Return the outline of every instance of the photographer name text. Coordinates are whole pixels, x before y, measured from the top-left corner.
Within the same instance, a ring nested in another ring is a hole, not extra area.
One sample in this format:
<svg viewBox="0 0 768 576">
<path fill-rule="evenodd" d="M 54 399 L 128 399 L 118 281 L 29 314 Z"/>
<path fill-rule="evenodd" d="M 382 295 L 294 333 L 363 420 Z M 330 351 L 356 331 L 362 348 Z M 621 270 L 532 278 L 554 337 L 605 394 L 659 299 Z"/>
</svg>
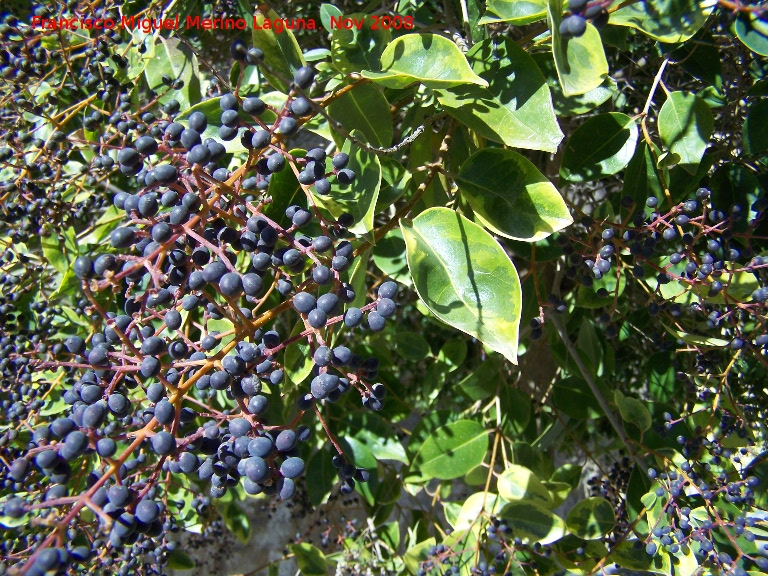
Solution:
<svg viewBox="0 0 768 576">
<path fill-rule="evenodd" d="M 249 22 L 244 18 L 204 18 L 200 16 L 187 16 L 183 19 L 178 15 L 174 17 L 160 18 L 141 18 L 134 16 L 124 16 L 120 19 L 98 18 L 46 18 L 34 16 L 31 23 L 33 28 L 45 30 L 106 30 L 119 29 L 140 30 L 146 33 L 162 30 L 194 29 L 199 30 L 246 30 Z M 410 30 L 414 28 L 413 16 L 387 15 L 373 15 L 366 18 L 358 18 L 339 16 L 330 17 L 329 24 L 331 29 L 361 30 L 368 22 L 371 30 L 385 29 Z M 315 30 L 320 28 L 314 18 L 266 18 L 256 15 L 252 22 L 253 28 L 259 30 L 272 30 L 276 33 L 281 33 L 287 30 Z"/>
</svg>

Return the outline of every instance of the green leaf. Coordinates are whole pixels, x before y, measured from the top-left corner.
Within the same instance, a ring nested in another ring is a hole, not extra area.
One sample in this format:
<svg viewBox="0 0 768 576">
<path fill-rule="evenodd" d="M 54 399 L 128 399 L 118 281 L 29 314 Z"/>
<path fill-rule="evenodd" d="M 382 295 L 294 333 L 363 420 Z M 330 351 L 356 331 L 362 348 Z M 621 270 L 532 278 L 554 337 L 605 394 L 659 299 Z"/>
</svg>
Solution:
<svg viewBox="0 0 768 576">
<path fill-rule="evenodd" d="M 196 568 L 196 563 L 188 553 L 180 548 L 176 548 L 168 554 L 167 563 L 167 567 L 172 570 L 190 570 Z"/>
<path fill-rule="evenodd" d="M 261 72 L 271 86 L 284 93 L 288 94 L 295 71 L 306 64 L 299 45 L 291 29 L 284 29 L 280 34 L 273 28 L 263 29 L 264 20 L 274 21 L 279 19 L 279 15 L 265 4 L 260 4 L 253 17 L 254 27 L 252 33 L 252 41 L 254 46 L 260 48 L 264 53 L 263 66 L 260 66 Z M 266 8 L 267 12 L 261 12 Z"/>
<path fill-rule="evenodd" d="M 615 515 L 613 506 L 603 497 L 591 497 L 577 503 L 569 512 L 566 518 L 566 524 L 571 533 L 585 540 L 594 540 L 609 532 L 615 524 Z"/>
<path fill-rule="evenodd" d="M 591 117 L 574 131 L 567 141 L 560 170 L 561 177 L 572 182 L 583 182 L 603 178 L 617 173 L 628 165 L 634 154 L 639 132 L 635 120 L 624 114 L 612 112 Z"/>
<path fill-rule="evenodd" d="M 619 390 L 614 390 L 614 400 L 618 407 L 621 416 L 624 421 L 633 424 L 642 431 L 648 430 L 652 424 L 652 418 L 648 409 L 641 401 L 631 397 L 624 396 Z"/>
<path fill-rule="evenodd" d="M 434 537 L 431 537 L 413 546 L 406 546 L 406 552 L 403 558 L 403 561 L 410 574 L 416 575 L 422 563 L 426 561 L 429 557 L 429 549 L 435 545 L 436 541 Z"/>
<path fill-rule="evenodd" d="M 408 459 L 403 447 L 391 425 L 379 416 L 369 412 L 356 412 L 346 418 L 348 429 L 347 437 L 351 437 L 367 448 L 377 460 L 393 460 L 408 463 Z"/>
<path fill-rule="evenodd" d="M 225 524 L 230 531 L 234 534 L 241 543 L 247 544 L 250 539 L 251 533 L 251 526 L 250 521 L 247 515 L 240 507 L 237 502 L 233 501 L 223 508 L 224 511 L 223 516 Z"/>
<path fill-rule="evenodd" d="M 150 88 L 162 95 L 157 100 L 163 104 L 173 99 L 178 101 L 182 109 L 187 109 L 201 100 L 200 79 L 196 55 L 178 39 L 158 36 L 157 40 L 160 45 L 156 45 L 154 57 L 148 62 L 144 71 L 147 82 Z M 176 80 L 183 80 L 185 86 L 180 90 L 168 90 L 161 80 L 165 74 Z"/>
<path fill-rule="evenodd" d="M 764 20 L 758 17 L 752 12 L 747 13 L 746 11 L 740 13 L 731 27 L 731 30 L 747 48 L 762 56 L 768 56 L 768 26 Z"/>
<path fill-rule="evenodd" d="M 553 390 L 553 403 L 556 408 L 572 418 L 579 419 L 594 419 L 604 416 L 596 401 L 594 395 L 589 388 L 584 380 L 576 377 L 569 377 L 555 383 Z"/>
<path fill-rule="evenodd" d="M 562 2 L 558 0 L 549 0 L 548 5 L 549 26 L 552 33 L 552 48 L 555 65 L 562 90 L 564 96 L 569 97 L 585 94 L 601 85 L 604 81 L 608 74 L 608 66 L 599 32 L 592 24 L 588 22 L 586 32 L 580 37 L 563 38 L 558 31 L 562 17 Z"/>
<path fill-rule="evenodd" d="M 328 33 L 333 33 L 335 28 L 331 27 L 331 17 L 341 17 L 343 14 L 341 10 L 332 4 L 322 3 L 319 10 L 321 23 Z"/>
<path fill-rule="evenodd" d="M 431 354 L 429 343 L 420 333 L 407 331 L 398 331 L 395 336 L 396 345 L 395 352 L 406 359 L 414 361 L 421 361 Z"/>
<path fill-rule="evenodd" d="M 380 26 L 374 29 L 375 22 L 371 15 L 356 13 L 347 17 L 364 21 L 359 31 L 355 26 L 350 29 L 338 28 L 333 28 L 331 40 L 333 66 L 342 73 L 357 73 L 361 70 L 381 71 L 380 57 L 391 41 L 391 31 Z"/>
<path fill-rule="evenodd" d="M 365 235 L 374 229 L 374 222 L 375 208 L 381 184 L 381 165 L 376 155 L 366 152 L 347 140 L 342 150 L 349 155 L 349 168 L 355 171 L 356 177 L 352 184 L 342 188 L 338 184 L 334 184 L 334 188 L 331 194 L 327 196 L 320 196 L 313 193 L 316 202 L 329 210 L 333 216 L 337 218 L 343 213 L 350 213 L 354 218 L 355 224 L 350 227 L 350 231 L 356 234 Z"/>
<path fill-rule="evenodd" d="M 665 147 L 680 156 L 680 166 L 690 174 L 694 174 L 705 152 L 709 139 L 712 134 L 714 123 L 712 111 L 704 101 L 693 94 L 678 91 L 670 94 L 660 111 L 658 117 L 658 126 L 661 139 Z"/>
<path fill-rule="evenodd" d="M 349 273 L 349 282 L 355 293 L 355 299 L 347 305 L 354 307 L 362 307 L 366 302 L 366 277 L 371 251 L 370 249 L 365 249 L 354 262 Z"/>
<path fill-rule="evenodd" d="M 481 363 L 480 366 L 458 383 L 459 390 L 473 401 L 489 398 L 494 395 L 501 380 L 501 363 L 498 356 L 493 355 Z"/>
<path fill-rule="evenodd" d="M 437 207 L 424 211 L 413 220 L 403 219 L 400 223 L 406 244 L 408 265 L 419 297 L 433 314 L 442 321 L 478 339 L 516 364 L 520 314 L 522 305 L 520 281 L 513 263 L 498 243 L 481 227 L 450 209 Z M 505 299 L 498 298 L 497 294 L 505 294 Z"/>
<path fill-rule="evenodd" d="M 768 100 L 759 100 L 750 106 L 742 131 L 742 135 L 745 153 L 754 155 L 764 152 L 768 149 L 768 132 L 765 128 L 768 124 Z"/>
<path fill-rule="evenodd" d="M 329 569 L 328 561 L 322 551 L 309 543 L 303 542 L 298 544 L 292 544 L 288 546 L 289 550 L 293 553 L 297 561 L 298 567 L 303 576 L 326 576 Z"/>
<path fill-rule="evenodd" d="M 45 258 L 54 269 L 63 275 L 69 270 L 69 264 L 63 240 L 52 234 L 48 236 L 41 237 L 41 242 Z"/>
<path fill-rule="evenodd" d="M 421 475 L 446 480 L 461 477 L 484 461 L 488 445 L 488 431 L 479 423 L 469 420 L 459 420 L 438 429 L 427 438 L 413 459 L 412 468 L 418 469 Z"/>
<path fill-rule="evenodd" d="M 540 52 L 532 55 L 535 62 L 543 74 L 549 87 L 554 109 L 557 117 L 580 115 L 595 109 L 617 93 L 617 84 L 612 78 L 606 77 L 602 84 L 585 93 L 568 97 L 564 96 L 559 82 L 554 60 L 549 53 Z"/>
<path fill-rule="evenodd" d="M 406 34 L 388 44 L 381 56 L 381 72 L 363 70 L 362 75 L 390 88 L 403 88 L 417 81 L 435 89 L 466 83 L 472 83 L 487 87 L 487 82 L 472 71 L 464 55 L 455 43 L 444 37 L 433 34 Z"/>
<path fill-rule="evenodd" d="M 692 76 L 718 89 L 722 88 L 722 67 L 720 59 L 720 52 L 717 44 L 710 32 L 703 30 L 682 45 L 670 44 L 660 44 L 661 51 Z"/>
<path fill-rule="evenodd" d="M 393 137 L 392 121 L 389 104 L 379 88 L 373 84 L 360 84 L 329 104 L 328 111 L 330 117 L 340 123 L 350 133 L 354 130 L 359 130 L 364 136 L 363 140 L 371 145 L 379 147 L 387 147 L 391 145 Z"/>
<path fill-rule="evenodd" d="M 548 86 L 543 76 L 531 57 L 510 38 L 496 45 L 496 40 L 489 39 L 475 45 L 466 55 L 472 70 L 488 83 L 487 87 L 467 84 L 436 91 L 438 99 L 448 113 L 485 138 L 514 147 L 555 152 L 563 136 L 556 119 Z"/>
<path fill-rule="evenodd" d="M 497 486 L 499 494 L 502 498 L 508 502 L 524 501 L 551 509 L 553 502 L 550 493 L 532 471 L 526 467 L 515 464 L 510 464 L 504 472 L 497 478 Z"/>
<path fill-rule="evenodd" d="M 400 228 L 394 228 L 386 234 L 384 238 L 379 241 L 373 249 L 373 261 L 377 268 L 391 279 L 409 286 L 411 285 L 411 280 L 407 265 L 405 243 Z"/>
<path fill-rule="evenodd" d="M 291 383 L 295 385 L 299 385 L 310 375 L 313 365 L 309 344 L 306 339 L 302 338 L 288 346 L 285 351 L 284 365 L 285 373 Z M 296 323 L 291 333 L 291 338 L 301 333 L 305 327 L 304 323 L 301 320 Z"/>
<path fill-rule="evenodd" d="M 437 360 L 446 367 L 448 373 L 455 371 L 463 363 L 467 356 L 467 342 L 463 339 L 455 338 L 447 341 L 442 347 L 438 354 Z"/>
<path fill-rule="evenodd" d="M 651 196 L 662 199 L 664 191 L 651 149 L 645 141 L 641 139 L 632 158 L 628 164 L 623 179 L 623 195 L 633 198 L 638 207 L 644 205 L 647 198 Z"/>
<path fill-rule="evenodd" d="M 478 21 L 478 25 L 482 25 L 505 22 L 516 26 L 520 26 L 544 19 L 546 15 L 547 4 L 546 0 L 487 0 L 485 13 L 482 18 Z"/>
<path fill-rule="evenodd" d="M 703 26 L 714 4 L 697 0 L 656 0 L 652 2 L 633 2 L 609 14 L 611 25 L 625 26 L 637 29 L 654 40 L 667 43 L 679 43 L 689 39 Z"/>
<path fill-rule="evenodd" d="M 453 526 L 454 530 L 465 530 L 475 526 L 479 531 L 480 525 L 478 521 L 484 514 L 493 515 L 497 513 L 500 509 L 502 504 L 499 496 L 493 493 L 478 492 L 469 496 L 464 502 Z"/>
<path fill-rule="evenodd" d="M 563 520 L 545 508 L 531 503 L 516 502 L 506 505 L 497 516 L 507 520 L 508 525 L 513 531 L 515 535 L 521 537 L 525 543 L 538 543 L 545 545 L 557 541 L 566 534 L 566 527 Z"/>
<path fill-rule="evenodd" d="M 330 494 L 337 479 L 337 470 L 333 467 L 332 460 L 332 455 L 326 450 L 317 450 L 310 458 L 307 462 L 307 469 L 312 470 L 312 481 L 304 483 L 311 503 L 316 507 L 321 505 Z"/>
<path fill-rule="evenodd" d="M 575 464 L 567 463 L 564 464 L 554 471 L 550 478 L 550 481 L 556 483 L 565 483 L 570 485 L 572 489 L 576 489 L 580 482 L 583 467 Z"/>
<path fill-rule="evenodd" d="M 559 192 L 547 178 L 541 174 L 533 163 L 514 151 L 497 148 L 484 148 L 469 157 L 461 167 L 456 180 L 463 197 L 468 201 L 479 221 L 492 232 L 508 238 L 530 242 L 538 241 L 571 224 L 572 219 L 565 203 Z"/>
</svg>

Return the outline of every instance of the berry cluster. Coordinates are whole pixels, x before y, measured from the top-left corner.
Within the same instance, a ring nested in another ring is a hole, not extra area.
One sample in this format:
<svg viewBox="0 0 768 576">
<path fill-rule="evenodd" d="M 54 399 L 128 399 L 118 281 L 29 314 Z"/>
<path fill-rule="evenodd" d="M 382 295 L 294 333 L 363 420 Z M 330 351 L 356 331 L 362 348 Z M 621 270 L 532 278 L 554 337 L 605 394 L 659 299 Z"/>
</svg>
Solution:
<svg viewBox="0 0 768 576">
<path fill-rule="evenodd" d="M 93 145 L 87 180 L 121 181 L 125 191 L 107 183 L 112 205 L 125 219 L 108 233 L 109 246 L 99 254 L 81 254 L 71 262 L 71 273 L 85 295 L 70 311 L 77 323 L 68 322 L 64 307 L 35 304 L 28 312 L 16 308 L 30 282 L 19 265 L 30 265 L 22 254 L 5 253 L 4 262 L 12 273 L 3 277 L 0 310 L 10 335 L 2 338 L 3 402 L 10 421 L 22 423 L 32 434 L 10 430 L 2 438 L 9 467 L 2 482 L 12 496 L 2 504 L 2 515 L 18 523 L 43 522 L 53 529 L 32 542 L 25 538 L 3 543 L 3 553 L 27 574 L 115 567 L 118 574 L 159 571 L 177 544 L 169 539 L 176 525 L 171 490 L 182 486 L 219 499 L 235 486 L 252 495 L 263 493 L 290 500 L 305 469 L 313 425 L 300 423 L 307 413 L 315 414 L 338 453 L 333 459 L 344 495 L 370 475 L 350 462 L 327 427 L 320 408 L 327 402 L 341 402 L 346 392 L 357 391 L 365 408 L 382 410 L 386 389 L 377 380 L 378 358 L 356 354 L 352 334 L 381 331 L 396 311 L 397 284 L 385 281 L 378 286 L 376 299 L 368 304 L 347 279 L 356 251 L 347 230 L 355 222 L 348 213 L 334 219 L 315 205 L 313 195 L 327 196 L 357 180 L 349 155 L 316 147 L 300 155 L 288 153 L 287 142 L 321 106 L 309 97 L 316 73 L 309 66 L 296 69 L 286 101 L 277 108 L 255 96 L 241 97 L 234 90 L 211 94 L 219 108 L 218 119 L 196 111 L 185 113 L 178 101 L 150 92 L 150 104 L 138 110 L 112 74 L 83 79 L 104 106 L 113 101 L 115 112 L 86 111 L 81 122 Z M 68 184 L 49 169 L 16 168 L 18 183 L 3 182 L 4 191 L 33 195 L 47 173 L 54 189 Z M 26 240 L 26 233 L 50 234 L 46 221 L 61 214 L 25 211 L 9 221 L 25 220 L 15 239 Z M 311 359 L 310 384 L 284 363 L 286 349 L 306 344 Z M 272 196 L 274 174 L 291 171 L 303 194 L 291 203 Z M 4 77 L 20 82 L 44 72 L 3 51 Z M 37 146 L 66 160 L 71 143 L 62 131 Z M 259 65 L 264 53 L 236 42 L 231 54 L 246 65 Z M 0 151 L 2 162 L 12 167 L 31 138 L 23 137 Z M 230 141 L 238 141 L 247 163 L 233 167 Z M 207 511 L 211 499 L 201 495 L 192 502 L 197 515 Z M 37 329 L 14 329 L 14 322 L 32 314 Z M 104 39 L 103 50 L 86 55 L 100 61 L 117 39 Z M 2 29 L 5 39 L 21 33 L 12 18 Z M 183 89 L 183 80 L 163 77 L 167 91 Z M 48 339 L 53 324 L 68 336 L 57 342 Z M 20 210 L 7 202 L 3 207 L 12 217 Z M 103 201 L 89 203 L 88 210 L 108 207 Z M 210 121 L 220 125 L 210 138 Z M 40 412 L 54 401 L 56 409 Z"/>
</svg>

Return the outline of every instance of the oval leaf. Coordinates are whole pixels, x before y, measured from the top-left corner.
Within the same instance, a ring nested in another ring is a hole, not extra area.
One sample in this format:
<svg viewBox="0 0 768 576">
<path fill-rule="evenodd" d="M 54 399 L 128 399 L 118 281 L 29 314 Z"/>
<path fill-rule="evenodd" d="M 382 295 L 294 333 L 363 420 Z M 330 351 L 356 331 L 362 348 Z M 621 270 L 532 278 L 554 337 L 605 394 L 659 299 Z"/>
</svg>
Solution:
<svg viewBox="0 0 768 576">
<path fill-rule="evenodd" d="M 279 33 L 273 28 L 263 28 L 265 21 L 273 22 L 280 19 L 279 15 L 271 9 L 267 9 L 266 13 L 261 12 L 267 5 L 261 4 L 254 15 L 253 19 L 254 27 L 252 34 L 253 45 L 261 49 L 264 53 L 264 66 L 260 67 L 261 72 L 271 85 L 278 90 L 287 94 L 295 71 L 306 64 L 298 43 L 291 30 L 286 28 Z"/>
<path fill-rule="evenodd" d="M 391 114 L 389 104 L 379 88 L 372 84 L 362 84 L 347 92 L 330 104 L 328 111 L 330 117 L 340 123 L 350 133 L 354 130 L 358 130 L 364 135 L 364 139 L 367 143 L 380 147 L 387 147 L 391 145 L 393 136 Z"/>
<path fill-rule="evenodd" d="M 522 294 L 519 277 L 513 263 L 499 244 L 480 226 L 447 208 L 435 207 L 423 212 L 413 220 L 403 219 L 400 224 L 406 244 L 408 265 L 418 295 L 431 312 L 442 321 L 478 339 L 516 364 Z M 499 298 L 498 294 L 504 294 L 506 298 Z"/>
<path fill-rule="evenodd" d="M 364 76 L 391 88 L 403 88 L 417 81 L 421 82 L 431 88 L 442 88 L 464 83 L 472 83 L 487 87 L 487 82 L 472 71 L 464 55 L 455 43 L 444 37 L 432 34 L 407 34 L 396 39 L 387 46 L 381 57 L 381 73 L 369 70 L 361 72 Z"/>
<path fill-rule="evenodd" d="M 764 129 L 768 122 L 768 100 L 759 100 L 751 105 L 742 130 L 745 154 L 757 154 L 768 150 L 768 132 Z"/>
<path fill-rule="evenodd" d="M 491 231 L 507 238 L 532 242 L 538 241 L 571 224 L 573 220 L 561 195 L 548 179 L 542 175 L 532 163 L 519 154 L 510 150 L 495 148 L 485 148 L 475 153 L 463 163 L 456 181 L 463 195 L 471 206 L 478 220 Z"/>
<path fill-rule="evenodd" d="M 599 538 L 610 531 L 615 524 L 615 516 L 613 506 L 603 497 L 591 497 L 577 503 L 569 512 L 566 518 L 566 525 L 573 534 L 585 540 L 591 540 Z"/>
<path fill-rule="evenodd" d="M 557 0 L 550 0 L 548 6 L 549 23 L 552 34 L 552 47 L 556 70 L 564 96 L 569 97 L 584 94 L 600 86 L 608 75 L 608 66 L 600 34 L 592 24 L 588 22 L 586 32 L 580 37 L 563 38 L 558 31 L 562 17 L 562 3 Z"/>
<path fill-rule="evenodd" d="M 306 576 L 326 576 L 329 567 L 325 556 L 322 551 L 311 544 L 306 542 L 302 543 L 294 544 L 289 545 L 289 549 L 294 555 L 297 561 L 298 567 L 301 573 Z"/>
<path fill-rule="evenodd" d="M 538 542 L 544 545 L 557 541 L 566 534 L 566 526 L 562 519 L 543 507 L 529 503 L 515 502 L 504 507 L 498 516 L 507 520 L 507 524 L 513 531 L 515 536 L 519 536 L 527 543 L 534 543 Z"/>
<path fill-rule="evenodd" d="M 561 177 L 572 182 L 582 182 L 601 178 L 615 174 L 627 166 L 634 154 L 639 133 L 635 120 L 624 114 L 611 112 L 595 116 L 587 120 L 569 137 L 563 156 L 560 172 Z"/>
<path fill-rule="evenodd" d="M 332 31 L 331 43 L 333 64 L 341 73 L 356 73 L 362 70 L 381 71 L 380 56 L 391 41 L 391 31 L 378 26 L 371 16 L 358 13 L 345 17 L 360 23 L 360 29 L 355 26 L 350 28 L 334 27 Z M 330 27 L 330 14 L 328 20 Z"/>
<path fill-rule="evenodd" d="M 510 464 L 498 479 L 497 483 L 499 495 L 505 500 L 509 502 L 524 501 L 543 506 L 548 508 L 552 506 L 553 502 L 549 492 L 531 470 L 523 466 L 514 464 Z"/>
<path fill-rule="evenodd" d="M 701 28 L 714 4 L 703 2 L 699 0 L 663 0 L 651 2 L 632 2 L 610 14 L 610 24 L 634 28 L 655 40 L 666 43 L 679 43 L 689 39 Z"/>
<path fill-rule="evenodd" d="M 487 451 L 488 443 L 487 432 L 481 424 L 468 420 L 459 420 L 438 429 L 428 437 L 413 459 L 412 467 L 417 469 L 424 476 L 447 480 L 461 477 L 483 462 Z"/>
<path fill-rule="evenodd" d="M 714 122 L 711 110 L 705 101 L 693 94 L 681 92 L 672 92 L 659 112 L 658 119 L 659 133 L 663 143 L 670 151 L 680 156 L 679 165 L 690 174 L 694 174 L 706 150 L 708 142 L 713 130 Z"/>
<path fill-rule="evenodd" d="M 487 88 L 471 84 L 464 84 L 437 92 L 438 99 L 450 114 L 484 137 L 514 147 L 555 152 L 563 136 L 556 119 L 551 96 L 544 77 L 531 56 L 510 39 L 497 44 L 489 39 L 475 45 L 466 55 L 474 72 L 488 82 Z"/>
<path fill-rule="evenodd" d="M 531 23 L 545 18 L 547 4 L 546 0 L 487 0 L 486 5 L 486 10 L 482 18 L 478 21 L 478 25 L 505 22 L 514 25 L 519 26 Z"/>
<path fill-rule="evenodd" d="M 631 397 L 624 396 L 619 390 L 614 390 L 614 400 L 618 407 L 622 419 L 626 422 L 631 423 L 637 427 L 642 431 L 648 430 L 652 424 L 652 418 L 648 409 L 641 401 Z"/>
</svg>

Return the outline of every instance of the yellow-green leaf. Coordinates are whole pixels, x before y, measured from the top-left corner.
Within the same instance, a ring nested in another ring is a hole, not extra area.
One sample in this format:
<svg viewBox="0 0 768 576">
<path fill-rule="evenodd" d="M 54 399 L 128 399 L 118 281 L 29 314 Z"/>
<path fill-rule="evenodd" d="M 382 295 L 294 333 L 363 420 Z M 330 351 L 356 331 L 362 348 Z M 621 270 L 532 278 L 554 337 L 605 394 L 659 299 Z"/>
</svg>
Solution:
<svg viewBox="0 0 768 576">
<path fill-rule="evenodd" d="M 467 200 L 475 213 L 476 218 L 487 228 L 498 235 L 517 240 L 536 242 L 571 224 L 573 220 L 561 195 L 551 182 L 528 160 L 519 154 L 510 150 L 497 148 L 485 148 L 475 153 L 463 163 L 456 180 L 463 197 Z"/>
<path fill-rule="evenodd" d="M 431 312 L 442 321 L 478 339 L 516 364 L 522 294 L 519 277 L 512 261 L 495 239 L 481 227 L 448 208 L 436 207 L 425 210 L 413 220 L 403 219 L 400 223 L 405 241 L 408 265 L 418 295 Z"/>
<path fill-rule="evenodd" d="M 396 39 L 387 46 L 381 57 L 381 73 L 369 70 L 361 72 L 364 76 L 391 88 L 403 88 L 418 81 L 431 88 L 441 88 L 466 83 L 472 83 L 487 87 L 487 82 L 472 71 L 464 55 L 455 43 L 444 37 L 433 34 L 407 34 Z"/>
</svg>

